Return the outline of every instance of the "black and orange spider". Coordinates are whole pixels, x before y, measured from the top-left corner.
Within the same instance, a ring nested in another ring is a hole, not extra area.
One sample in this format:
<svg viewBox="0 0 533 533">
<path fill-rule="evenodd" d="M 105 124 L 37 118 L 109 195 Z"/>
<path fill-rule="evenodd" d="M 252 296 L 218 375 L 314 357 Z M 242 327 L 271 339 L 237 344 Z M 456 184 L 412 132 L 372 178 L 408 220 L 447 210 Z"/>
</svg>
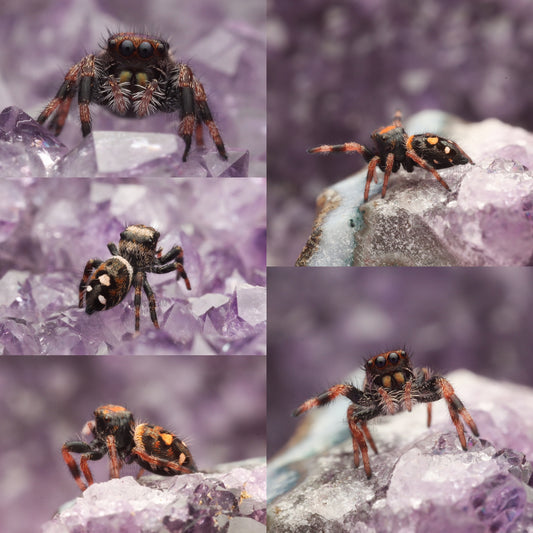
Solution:
<svg viewBox="0 0 533 533">
<path fill-rule="evenodd" d="M 203 146 L 202 124 L 206 125 L 221 157 L 227 159 L 224 143 L 211 114 L 204 89 L 187 64 L 174 61 L 169 51 L 169 44 L 160 38 L 134 33 L 118 33 L 109 36 L 106 45 L 101 53 L 87 55 L 71 67 L 56 95 L 48 104 L 36 120 L 42 125 L 49 120 L 49 126 L 57 136 L 62 131 L 73 97 L 77 93 L 82 132 L 85 137 L 91 132 L 91 117 L 89 107 L 91 102 L 104 106 L 116 115 L 128 118 L 142 118 L 156 112 L 178 112 L 181 120 L 177 133 L 185 140 L 185 148 L 182 158 L 185 162 L 191 146 L 193 132 L 198 146 Z"/>
<path fill-rule="evenodd" d="M 295 417 L 310 409 L 328 404 L 339 396 L 345 396 L 352 402 L 347 411 L 348 424 L 352 437 L 355 467 L 358 467 L 361 454 L 366 475 L 370 479 L 371 473 L 367 442 L 375 453 L 378 452 L 367 426 L 368 421 L 379 416 L 392 415 L 405 410 L 410 411 L 415 403 L 428 403 L 428 427 L 431 423 L 431 403 L 443 398 L 447 403 L 450 415 L 457 432 L 462 447 L 466 452 L 467 448 L 464 427 L 460 419 L 461 416 L 474 435 L 479 436 L 477 427 L 471 416 L 455 393 L 451 384 L 442 376 L 432 374 L 427 368 L 417 369 L 412 367 L 408 354 L 402 349 L 379 354 L 367 360 L 364 367 L 366 375 L 362 391 L 351 384 L 340 384 L 332 387 L 317 396 L 306 401 L 292 413 Z"/>
<path fill-rule="evenodd" d="M 178 437 L 159 426 L 135 423 L 132 413 L 123 407 L 116 405 L 103 405 L 94 410 L 94 420 L 87 421 L 82 433 L 93 437 L 92 442 L 78 441 L 66 441 L 62 448 L 62 456 L 77 484 L 82 491 L 94 483 L 93 477 L 88 465 L 88 461 L 96 461 L 108 454 L 110 462 L 110 478 L 118 478 L 123 464 L 135 462 L 145 469 L 153 473 L 165 476 L 170 476 L 197 472 L 197 468 L 188 447 Z M 72 453 L 82 454 L 79 467 L 73 457 Z M 87 484 L 82 480 L 81 473 L 86 478 Z"/>
<path fill-rule="evenodd" d="M 432 133 L 428 133 L 409 136 L 403 127 L 401 113 L 397 111 L 391 125 L 374 131 L 371 136 L 375 144 L 375 149 L 370 149 L 356 142 L 349 142 L 337 145 L 323 145 L 307 150 L 310 153 L 351 152 L 359 152 L 368 164 L 368 169 L 364 194 L 364 202 L 368 201 L 370 185 L 373 179 L 377 182 L 375 171 L 378 166 L 384 173 L 384 178 L 381 196 L 384 198 L 391 173 L 396 172 L 403 166 L 408 172 L 412 172 L 415 166 L 421 167 L 432 173 L 442 186 L 450 191 L 449 187 L 436 170 L 469 163 L 473 163 L 470 157 L 454 142 Z"/>
<path fill-rule="evenodd" d="M 96 258 L 88 260 L 79 287 L 79 307 L 83 308 L 83 299 L 85 295 L 85 309 L 87 314 L 112 308 L 123 300 L 133 284 L 135 291 L 134 301 L 135 311 L 135 332 L 140 330 L 140 321 L 141 291 L 143 288 L 149 300 L 149 308 L 151 319 L 155 327 L 159 328 L 156 310 L 156 303 L 154 293 L 146 278 L 148 272 L 160 274 L 177 271 L 177 280 L 183 278 L 187 289 L 191 291 L 191 286 L 183 264 L 183 249 L 179 246 L 174 246 L 170 251 L 163 255 L 161 249 L 157 249 L 160 233 L 152 227 L 141 225 L 130 225 L 121 232 L 118 249 L 114 243 L 108 243 L 108 248 L 113 257 L 105 261 Z"/>
</svg>

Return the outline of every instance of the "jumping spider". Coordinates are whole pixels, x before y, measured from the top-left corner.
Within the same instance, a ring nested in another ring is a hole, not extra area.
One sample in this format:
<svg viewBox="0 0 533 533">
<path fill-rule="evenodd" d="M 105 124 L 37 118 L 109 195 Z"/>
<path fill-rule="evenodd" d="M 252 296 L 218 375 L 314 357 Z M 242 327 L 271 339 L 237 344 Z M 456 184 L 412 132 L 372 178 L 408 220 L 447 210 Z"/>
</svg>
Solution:
<svg viewBox="0 0 533 533">
<path fill-rule="evenodd" d="M 377 184 L 375 172 L 377 165 L 384 173 L 384 179 L 381 196 L 384 198 L 391 173 L 396 172 L 403 166 L 408 172 L 412 172 L 415 166 L 421 167 L 432 173 L 442 186 L 449 190 L 449 186 L 440 176 L 436 169 L 448 168 L 452 166 L 473 163 L 470 157 L 454 142 L 432 133 L 428 133 L 409 136 L 403 127 L 401 113 L 397 110 L 391 125 L 374 131 L 371 136 L 375 144 L 375 149 L 370 149 L 361 144 L 354 142 L 349 142 L 338 145 L 323 145 L 307 150 L 310 153 L 351 152 L 359 152 L 368 164 L 368 169 L 364 194 L 364 201 L 368 202 L 370 184 L 373 178 Z"/>
<path fill-rule="evenodd" d="M 427 403 L 428 416 L 427 425 L 431 425 L 431 403 L 443 398 L 447 402 L 450 415 L 457 432 L 463 451 L 467 449 L 464 427 L 460 419 L 461 415 L 475 437 L 479 435 L 477 427 L 471 416 L 455 393 L 451 384 L 441 375 L 432 375 L 428 368 L 417 369 L 412 367 L 408 354 L 403 349 L 378 354 L 365 362 L 366 376 L 362 391 L 351 384 L 340 384 L 332 387 L 317 396 L 306 401 L 292 413 L 294 417 L 312 408 L 326 405 L 341 395 L 347 397 L 352 403 L 348 408 L 347 417 L 353 445 L 355 467 L 359 467 L 359 452 L 361 452 L 365 472 L 368 478 L 372 477 L 368 453 L 367 440 L 374 453 L 378 452 L 367 426 L 368 421 L 379 416 L 392 415 L 404 410 L 411 411 L 412 405 L 418 403 Z"/>
<path fill-rule="evenodd" d="M 82 491 L 94 483 L 88 464 L 89 460 L 96 461 L 108 454 L 110 462 L 110 478 L 117 478 L 124 463 L 136 462 L 144 469 L 159 475 L 170 476 L 197 472 L 197 468 L 190 452 L 185 443 L 176 436 L 161 427 L 147 424 L 135 424 L 132 413 L 121 406 L 113 405 L 103 405 L 94 410 L 94 420 L 86 422 L 82 434 L 93 437 L 92 442 L 78 441 L 66 441 L 62 448 L 62 456 L 77 484 Z M 81 454 L 79 468 L 71 453 Z M 81 472 L 85 476 L 87 486 L 82 479 Z"/>
<path fill-rule="evenodd" d="M 156 312 L 156 303 L 154 294 L 146 278 L 146 272 L 162 274 L 177 270 L 177 280 L 183 278 L 188 290 L 192 289 L 183 265 L 183 251 L 181 247 L 175 246 L 162 257 L 162 249 L 157 249 L 157 245 L 160 234 L 154 228 L 142 225 L 130 225 L 120 235 L 119 247 L 110 242 L 107 246 L 113 257 L 105 261 L 98 259 L 90 259 L 87 263 L 79 287 L 79 307 L 83 308 L 83 297 L 85 293 L 87 314 L 108 309 L 115 306 L 123 300 L 133 283 L 135 291 L 134 301 L 135 311 L 135 331 L 139 331 L 140 321 L 141 289 L 143 288 L 149 300 L 149 307 L 151 319 L 155 327 L 159 328 Z"/>
<path fill-rule="evenodd" d="M 118 33 L 110 36 L 102 53 L 87 55 L 71 67 L 56 95 L 47 105 L 36 121 L 43 125 L 50 118 L 49 126 L 58 136 L 64 125 L 73 97 L 77 91 L 82 133 L 86 137 L 91 131 L 91 119 L 89 104 L 94 102 L 107 108 L 116 115 L 129 118 L 141 118 L 156 112 L 172 113 L 178 111 L 181 122 L 177 131 L 186 143 L 182 158 L 185 162 L 191 146 L 193 132 L 195 133 L 197 146 L 203 146 L 202 123 L 206 125 L 221 157 L 227 159 L 226 151 L 220 134 L 211 114 L 204 89 L 187 64 L 175 62 L 169 51 L 169 44 L 160 38 L 134 33 Z"/>
</svg>

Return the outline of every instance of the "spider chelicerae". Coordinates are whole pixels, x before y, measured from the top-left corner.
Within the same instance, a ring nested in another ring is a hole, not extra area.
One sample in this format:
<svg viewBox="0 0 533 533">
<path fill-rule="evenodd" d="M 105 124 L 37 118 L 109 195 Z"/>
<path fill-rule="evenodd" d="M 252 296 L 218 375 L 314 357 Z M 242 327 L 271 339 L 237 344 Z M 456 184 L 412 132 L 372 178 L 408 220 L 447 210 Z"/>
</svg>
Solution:
<svg viewBox="0 0 533 533">
<path fill-rule="evenodd" d="M 90 259 L 87 263 L 79 287 L 79 307 L 83 308 L 83 298 L 85 294 L 85 309 L 88 314 L 108 309 L 115 306 L 123 300 L 133 284 L 135 291 L 134 301 L 135 311 L 135 331 L 139 331 L 140 321 L 141 289 L 144 289 L 149 301 L 149 308 L 151 319 L 155 327 L 159 328 L 156 311 L 156 303 L 154 294 L 146 278 L 148 272 L 160 274 L 177 271 L 177 280 L 183 278 L 187 289 L 191 291 L 191 286 L 183 265 L 183 249 L 179 246 L 174 246 L 170 251 L 163 255 L 161 249 L 156 249 L 160 233 L 152 227 L 141 225 L 129 225 L 120 235 L 119 247 L 110 242 L 107 246 L 113 257 L 105 261 L 98 259 Z"/>
<path fill-rule="evenodd" d="M 131 412 L 121 406 L 111 404 L 98 407 L 94 412 L 94 419 L 86 423 L 82 433 L 93 438 L 90 442 L 80 441 L 66 441 L 62 448 L 62 456 L 77 484 L 82 491 L 94 483 L 93 477 L 88 465 L 88 461 L 96 461 L 108 454 L 110 462 L 110 478 L 118 478 L 123 464 L 135 462 L 145 469 L 153 473 L 166 476 L 192 473 L 197 471 L 196 465 L 186 444 L 176 436 L 161 427 L 144 423 L 136 424 Z M 79 468 L 71 453 L 81 454 Z M 86 478 L 87 484 L 82 480 L 81 473 Z"/>
<path fill-rule="evenodd" d="M 356 142 L 348 142 L 337 145 L 322 145 L 308 150 L 309 153 L 354 152 L 360 153 L 368 164 L 368 168 L 363 201 L 368 202 L 370 185 L 373 179 L 377 182 L 376 170 L 378 166 L 384 173 L 384 178 L 381 197 L 385 196 L 388 183 L 391 173 L 396 172 L 403 166 L 408 172 L 412 172 L 415 166 L 421 167 L 432 173 L 441 185 L 449 191 L 449 187 L 436 170 L 469 163 L 473 164 L 471 158 L 454 142 L 432 133 L 428 133 L 409 136 L 403 127 L 401 113 L 397 110 L 391 125 L 379 129 L 373 132 L 371 136 L 375 144 L 375 149 L 370 149 L 363 145 Z"/>
<path fill-rule="evenodd" d="M 465 432 L 460 417 L 464 420 L 474 435 L 479 436 L 478 428 L 471 416 L 455 393 L 451 384 L 444 377 L 432 373 L 426 368 L 418 369 L 412 367 L 408 354 L 402 349 L 379 354 L 367 360 L 364 367 L 366 375 L 362 391 L 351 384 L 340 384 L 332 387 L 317 396 L 306 401 L 292 413 L 295 417 L 310 409 L 328 404 L 339 396 L 345 396 L 352 402 L 347 411 L 347 417 L 352 439 L 355 466 L 358 468 L 361 454 L 366 475 L 369 479 L 372 473 L 369 459 L 367 442 L 376 454 L 377 449 L 367 426 L 368 421 L 379 416 L 392 415 L 404 410 L 411 411 L 412 406 L 417 403 L 428 403 L 427 410 L 428 414 L 427 425 L 431 425 L 431 403 L 443 398 L 447 403 L 450 415 L 457 432 L 463 450 L 467 450 Z"/>
<path fill-rule="evenodd" d="M 185 140 L 185 148 L 182 158 L 185 162 L 195 133 L 197 146 L 203 146 L 202 124 L 205 124 L 221 157 L 227 159 L 224 143 L 211 114 L 204 88 L 186 63 L 176 62 L 171 56 L 168 43 L 161 38 L 135 33 L 118 33 L 109 36 L 106 45 L 101 53 L 87 55 L 71 67 L 56 95 L 48 104 L 36 120 L 42 125 L 49 120 L 49 126 L 57 136 L 62 131 L 73 97 L 77 93 L 82 132 L 85 137 L 91 132 L 91 119 L 89 104 L 93 102 L 103 106 L 118 116 L 130 118 L 141 118 L 157 112 L 178 112 L 181 120 L 177 133 Z"/>
</svg>

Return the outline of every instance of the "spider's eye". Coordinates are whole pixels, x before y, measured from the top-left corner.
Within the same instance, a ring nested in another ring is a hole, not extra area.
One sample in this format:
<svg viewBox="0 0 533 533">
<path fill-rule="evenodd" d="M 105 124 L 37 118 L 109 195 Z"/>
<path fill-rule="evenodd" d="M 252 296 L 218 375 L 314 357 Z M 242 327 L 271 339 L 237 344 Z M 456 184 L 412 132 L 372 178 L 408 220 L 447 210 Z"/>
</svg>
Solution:
<svg viewBox="0 0 533 533">
<path fill-rule="evenodd" d="M 386 364 L 386 358 L 383 356 L 379 356 L 375 359 L 375 363 L 376 367 L 381 368 L 383 368 Z"/>
<path fill-rule="evenodd" d="M 399 357 L 397 353 L 395 352 L 393 352 L 389 354 L 388 358 L 390 363 L 394 364 L 398 363 L 399 359 Z"/>
<path fill-rule="evenodd" d="M 166 52 L 166 47 L 163 43 L 159 42 L 158 43 L 156 46 L 156 49 L 158 53 L 162 55 L 163 54 Z"/>
<path fill-rule="evenodd" d="M 119 53 L 124 56 L 127 57 L 133 54 L 135 47 L 132 41 L 128 39 L 122 41 L 119 46 Z"/>
<path fill-rule="evenodd" d="M 139 46 L 138 49 L 138 53 L 141 58 L 148 58 L 152 56 L 154 51 L 152 44 L 147 41 L 143 41 Z"/>
</svg>

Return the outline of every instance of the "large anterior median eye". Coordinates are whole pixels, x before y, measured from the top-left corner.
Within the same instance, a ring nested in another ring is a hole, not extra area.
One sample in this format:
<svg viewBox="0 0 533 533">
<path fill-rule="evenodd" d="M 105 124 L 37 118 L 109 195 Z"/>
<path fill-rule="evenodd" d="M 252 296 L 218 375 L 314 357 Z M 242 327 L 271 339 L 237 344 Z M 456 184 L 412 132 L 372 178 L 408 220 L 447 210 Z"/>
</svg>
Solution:
<svg viewBox="0 0 533 533">
<path fill-rule="evenodd" d="M 124 56 L 127 57 L 132 55 L 135 49 L 135 47 L 132 41 L 128 39 L 127 39 L 123 41 L 122 41 L 119 46 L 119 53 Z"/>
<path fill-rule="evenodd" d="M 375 363 L 376 367 L 381 368 L 385 366 L 386 362 L 386 358 L 383 356 L 379 356 L 375 359 Z"/>
<path fill-rule="evenodd" d="M 148 58 L 152 56 L 154 51 L 153 47 L 151 43 L 147 41 L 143 41 L 139 46 L 138 49 L 138 53 L 141 58 Z"/>
</svg>

